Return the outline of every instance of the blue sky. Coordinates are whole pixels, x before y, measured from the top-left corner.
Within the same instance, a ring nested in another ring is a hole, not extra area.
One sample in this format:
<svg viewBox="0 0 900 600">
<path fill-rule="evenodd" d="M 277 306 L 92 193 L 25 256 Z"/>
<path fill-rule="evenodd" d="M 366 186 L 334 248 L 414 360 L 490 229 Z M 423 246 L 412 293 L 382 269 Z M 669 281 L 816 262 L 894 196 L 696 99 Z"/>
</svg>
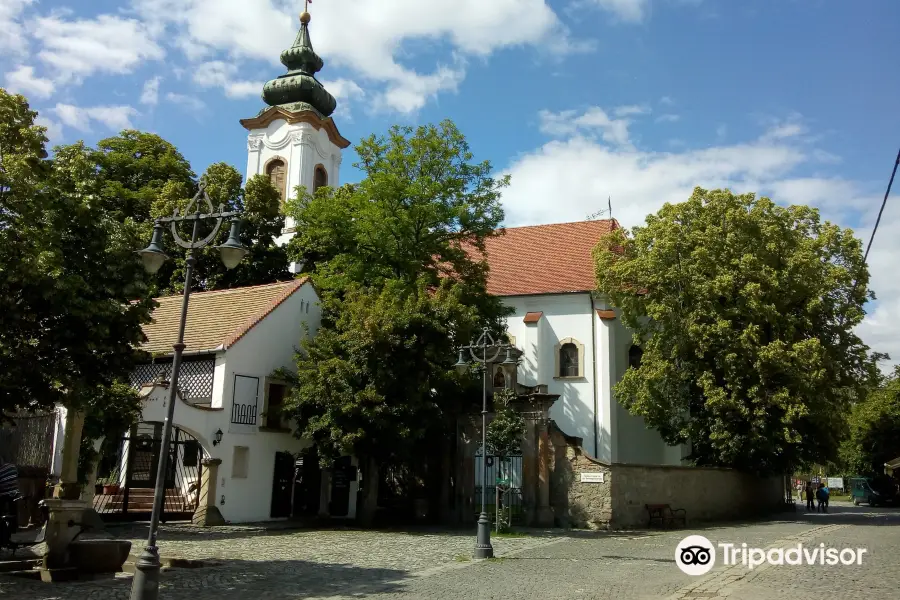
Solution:
<svg viewBox="0 0 900 600">
<path fill-rule="evenodd" d="M 694 185 L 760 192 L 782 203 L 807 203 L 868 239 L 900 139 L 900 83 L 892 68 L 900 47 L 894 28 L 900 21 L 900 4 L 892 0 L 829 1 L 825 0 L 405 0 L 313 0 L 310 30 L 314 45 L 326 64 L 319 77 L 340 102 L 335 121 L 343 135 L 353 141 L 396 123 L 417 124 L 452 118 L 467 136 L 475 154 L 513 177 L 504 199 L 509 225 L 579 220 L 604 207 L 611 195 L 614 216 L 629 227 L 666 202 L 684 200 Z M 292 42 L 303 2 L 269 0 L 0 0 L 0 85 L 28 95 L 55 143 L 94 142 L 127 126 L 153 131 L 172 141 L 200 172 L 211 162 L 225 161 L 243 170 L 246 163 L 246 131 L 237 123 L 262 109 L 261 84 L 284 72 L 277 55 Z M 900 200 L 889 203 L 870 260 L 878 300 L 860 331 L 872 346 L 900 358 L 900 282 L 892 264 L 900 249 Z M 357 180 L 352 153 L 343 160 L 342 182 Z"/>
</svg>

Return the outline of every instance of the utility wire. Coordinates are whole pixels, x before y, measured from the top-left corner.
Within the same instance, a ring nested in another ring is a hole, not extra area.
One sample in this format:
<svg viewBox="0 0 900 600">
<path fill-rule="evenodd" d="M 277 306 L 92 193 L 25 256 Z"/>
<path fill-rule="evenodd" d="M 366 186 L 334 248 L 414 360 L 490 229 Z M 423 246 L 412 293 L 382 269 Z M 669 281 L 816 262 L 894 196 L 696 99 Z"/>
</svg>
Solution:
<svg viewBox="0 0 900 600">
<path fill-rule="evenodd" d="M 890 193 L 897 169 L 900 164 L 900 149 L 898 153 L 886 191 L 880 210 L 867 247 L 864 256 L 864 263 L 865 263 L 873 242 L 875 234 L 877 230 Z"/>
</svg>

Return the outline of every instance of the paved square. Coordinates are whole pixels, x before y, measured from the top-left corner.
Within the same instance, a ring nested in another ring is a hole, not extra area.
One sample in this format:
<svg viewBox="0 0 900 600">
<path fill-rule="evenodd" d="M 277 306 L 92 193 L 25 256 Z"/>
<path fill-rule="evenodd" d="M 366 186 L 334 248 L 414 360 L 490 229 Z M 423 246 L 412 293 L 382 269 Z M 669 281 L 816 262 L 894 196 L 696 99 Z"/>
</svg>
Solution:
<svg viewBox="0 0 900 600">
<path fill-rule="evenodd" d="M 452 533 L 436 531 L 377 532 L 350 530 L 275 530 L 252 527 L 234 527 L 212 530 L 170 525 L 160 531 L 161 554 L 212 562 L 203 568 L 164 571 L 160 598 L 174 600 L 236 600 L 258 596 L 279 600 L 325 598 L 422 599 L 640 599 L 819 600 L 825 590 L 864 591 L 866 600 L 886 600 L 900 597 L 895 571 L 900 559 L 900 510 L 833 505 L 831 514 L 785 514 L 768 522 L 663 532 L 532 532 L 526 537 L 494 538 L 496 560 L 474 563 L 470 559 L 475 532 Z M 759 548 L 820 545 L 869 549 L 861 566 L 762 566 L 750 571 L 743 565 L 729 566 L 718 563 L 706 576 L 692 577 L 683 574 L 674 563 L 675 548 L 682 538 L 695 532 L 715 542 L 731 542 Z M 24 600 L 126 600 L 131 592 L 129 575 L 113 580 L 52 585 L 0 575 L 0 596 Z M 133 540 L 133 553 L 140 552 L 146 527 L 136 526 L 112 531 Z"/>
</svg>

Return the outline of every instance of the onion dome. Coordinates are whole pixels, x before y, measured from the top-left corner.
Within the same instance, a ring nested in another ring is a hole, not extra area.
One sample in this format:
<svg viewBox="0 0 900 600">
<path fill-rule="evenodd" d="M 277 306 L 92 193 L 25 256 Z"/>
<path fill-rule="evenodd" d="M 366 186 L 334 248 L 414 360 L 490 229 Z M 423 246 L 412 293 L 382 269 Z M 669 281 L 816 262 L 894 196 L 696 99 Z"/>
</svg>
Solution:
<svg viewBox="0 0 900 600">
<path fill-rule="evenodd" d="M 287 73 L 266 83 L 263 89 L 262 98 L 269 106 L 279 106 L 294 113 L 312 108 L 323 117 L 331 116 L 336 107 L 336 100 L 314 76 L 323 68 L 323 60 L 314 51 L 309 35 L 308 26 L 311 16 L 307 11 L 300 15 L 301 27 L 293 46 L 283 51 L 280 56 L 281 62 L 289 69 Z"/>
</svg>

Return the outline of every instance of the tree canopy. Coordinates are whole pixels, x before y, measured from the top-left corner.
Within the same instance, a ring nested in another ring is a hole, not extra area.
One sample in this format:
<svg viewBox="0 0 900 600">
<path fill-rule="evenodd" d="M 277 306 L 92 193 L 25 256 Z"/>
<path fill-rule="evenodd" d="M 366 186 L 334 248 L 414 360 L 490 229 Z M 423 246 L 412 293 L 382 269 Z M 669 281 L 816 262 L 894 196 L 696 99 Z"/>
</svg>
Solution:
<svg viewBox="0 0 900 600">
<path fill-rule="evenodd" d="M 490 163 L 475 163 L 464 137 L 450 121 L 412 129 L 394 126 L 387 136 L 364 139 L 357 148 L 364 180 L 338 189 L 322 188 L 313 196 L 302 189 L 287 209 L 295 221 L 296 235 L 290 243 L 293 260 L 301 261 L 320 293 L 323 312 L 322 327 L 313 338 L 305 340 L 297 359 L 298 372 L 290 403 L 300 426 L 299 434 L 315 440 L 324 458 L 350 453 L 379 461 L 414 455 L 428 437 L 426 431 L 443 428 L 455 410 L 464 382 L 453 373 L 454 347 L 485 321 L 498 325 L 506 309 L 486 292 L 486 266 L 471 259 L 466 246 L 481 247 L 503 219 L 499 193 L 508 181 L 492 179 Z"/>
<path fill-rule="evenodd" d="M 52 160 L 47 159 L 45 129 L 35 125 L 36 113 L 30 109 L 24 97 L 11 95 L 0 89 L 0 263 L 0 409 L 47 409 L 58 403 L 83 408 L 100 388 L 107 388 L 129 373 L 137 357 L 135 348 L 142 340 L 141 324 L 148 322 L 151 305 L 143 269 L 134 252 L 140 236 L 133 222 L 121 221 L 105 207 L 89 150 L 81 143 L 58 149 Z"/>
<path fill-rule="evenodd" d="M 886 462 L 900 457 L 900 367 L 895 367 L 893 373 L 877 386 L 873 388 L 863 400 L 854 404 L 848 420 L 849 435 L 841 447 L 841 457 L 848 471 L 862 475 L 882 474 Z"/>
<path fill-rule="evenodd" d="M 630 368 L 615 389 L 618 398 L 634 414 L 642 416 L 670 444 L 689 443 L 694 464 L 729 466 L 757 472 L 784 473 L 799 465 L 834 460 L 851 400 L 860 398 L 875 372 L 875 357 L 853 331 L 863 318 L 869 277 L 858 240 L 851 231 L 820 220 L 817 210 L 803 206 L 780 207 L 765 197 L 697 188 L 687 202 L 666 206 L 629 232 L 621 229 L 606 237 L 595 250 L 598 290 L 622 310 L 624 322 L 632 328 L 643 351 L 640 368 Z"/>
</svg>

